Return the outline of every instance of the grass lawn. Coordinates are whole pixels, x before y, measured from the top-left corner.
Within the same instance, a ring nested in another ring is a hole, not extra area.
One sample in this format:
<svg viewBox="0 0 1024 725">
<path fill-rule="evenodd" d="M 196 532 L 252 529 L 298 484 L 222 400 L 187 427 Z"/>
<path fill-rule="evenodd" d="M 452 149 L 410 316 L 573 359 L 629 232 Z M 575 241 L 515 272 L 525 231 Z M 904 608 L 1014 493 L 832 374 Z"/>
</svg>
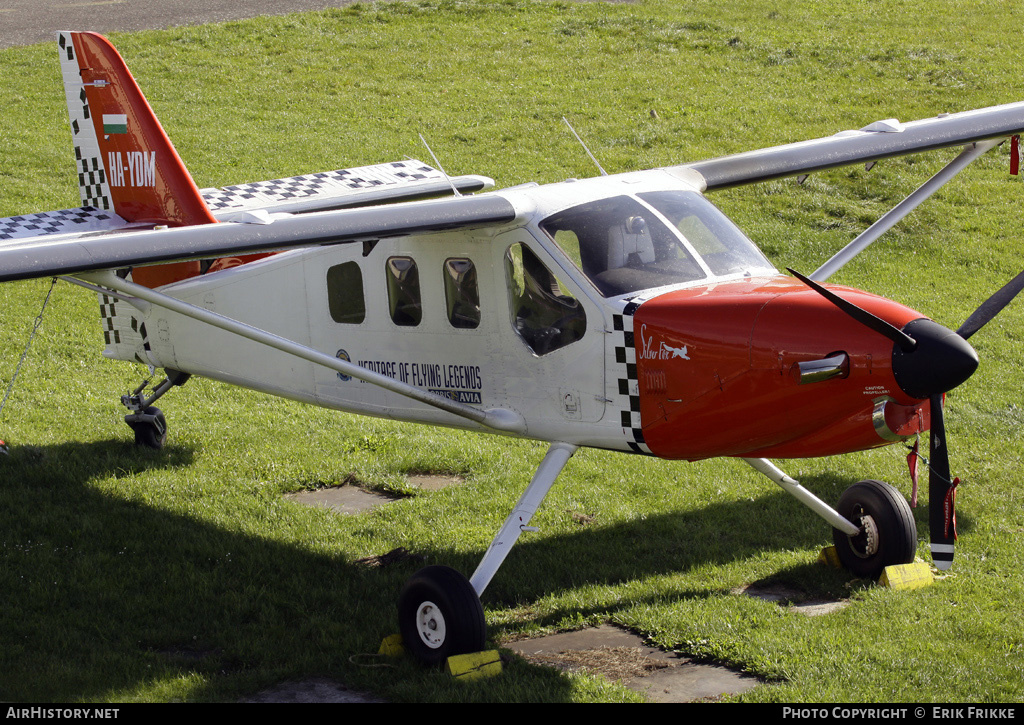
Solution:
<svg viewBox="0 0 1024 725">
<path fill-rule="evenodd" d="M 391 701 L 623 701 L 637 696 L 603 677 L 561 674 L 513 659 L 499 679 L 463 684 L 404 660 L 383 661 L 373 654 L 395 625 L 396 594 L 418 563 L 371 569 L 357 560 L 399 547 L 470 573 L 544 454 L 544 444 L 346 416 L 195 379 L 163 400 L 172 438 L 161 453 L 135 449 L 118 401 L 147 371 L 104 359 L 95 295 L 59 283 L 0 423 L 12 451 L 0 464 L 0 701 L 108 702 L 236 699 L 287 679 L 323 674 Z M 417 135 L 423 133 L 449 173 L 489 174 L 500 186 L 594 175 L 595 169 L 560 119 L 566 115 L 608 172 L 643 169 L 826 135 L 893 116 L 904 120 L 1022 100 L 1017 44 L 1024 2 L 964 4 L 950 0 L 809 0 L 603 3 L 444 0 L 355 6 L 326 12 L 112 36 L 201 188 L 426 155 Z M 524 536 L 482 599 L 494 645 L 519 636 L 610 621 L 639 632 L 658 645 L 756 674 L 766 683 L 737 700 L 765 702 L 1019 702 L 1024 699 L 1024 494 L 1022 490 L 1024 303 L 1018 302 L 971 340 L 983 360 L 977 375 L 947 398 L 953 473 L 960 476 L 958 555 L 953 571 L 921 591 L 891 591 L 814 563 L 832 537 L 826 525 L 740 461 L 673 463 L 589 450 L 575 455 L 534 521 L 541 532 Z M 1024 266 L 1020 180 L 1008 175 L 1008 150 L 987 154 L 832 280 L 892 297 L 955 329 L 977 305 Z M 788 179 L 713 195 L 778 265 L 810 272 L 954 156 L 945 152 L 815 175 L 802 185 Z M 0 217 L 79 205 L 62 87 L 54 44 L 0 50 Z M 856 479 L 879 478 L 910 489 L 901 447 L 831 459 L 782 461 L 782 468 L 831 503 Z M 42 280 L 0 286 L 0 381 L 6 389 L 51 282 Z M 344 517 L 290 503 L 283 493 L 349 482 L 404 496 L 369 514 Z M 776 604 L 731 593 L 753 582 L 782 583 L 811 597 L 849 598 L 851 605 L 826 617 L 806 618 Z M 404 478 L 422 472 L 459 474 L 467 484 L 432 493 L 411 492 Z M 917 509 L 921 557 L 927 559 L 927 508 Z"/>
</svg>

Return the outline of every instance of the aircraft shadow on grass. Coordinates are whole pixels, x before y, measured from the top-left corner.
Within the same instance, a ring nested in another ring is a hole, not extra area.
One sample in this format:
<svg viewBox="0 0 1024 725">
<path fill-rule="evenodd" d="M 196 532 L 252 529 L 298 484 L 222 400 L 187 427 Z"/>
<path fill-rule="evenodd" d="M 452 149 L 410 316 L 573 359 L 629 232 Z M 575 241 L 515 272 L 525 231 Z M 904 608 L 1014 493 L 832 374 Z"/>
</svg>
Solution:
<svg viewBox="0 0 1024 725">
<path fill-rule="evenodd" d="M 807 565 L 781 571 L 769 578 L 787 582 L 810 597 L 840 597 L 852 575 L 843 569 L 829 570 L 817 561 L 817 551 L 832 544 L 830 528 L 780 489 L 756 497 L 722 500 L 690 511 L 653 515 L 640 515 L 634 520 L 605 526 L 599 518 L 575 532 L 538 539 L 524 535 L 482 597 L 485 606 L 517 606 L 562 589 L 589 584 L 613 585 L 675 573 L 682 573 L 708 565 L 716 566 L 759 557 L 769 551 L 809 550 Z M 826 500 L 838 498 L 840 492 L 856 480 L 825 475 L 805 477 L 801 482 Z M 439 550 L 427 553 L 429 563 L 446 563 L 469 574 L 481 555 Z M 913 510 L 919 532 L 928 531 L 927 506 Z M 571 582 L 565 580 L 565 566 L 551 566 L 551 562 L 572 560 L 574 573 Z M 718 595 L 720 590 L 679 591 L 678 597 Z M 961 532 L 971 529 L 970 518 L 961 515 L 959 525 Z M 639 603 L 629 599 L 621 604 L 626 607 Z"/>
<path fill-rule="evenodd" d="M 188 514 L 188 496 L 174 498 L 182 513 L 159 508 L 138 497 L 120 498 L 89 483 L 93 480 L 121 473 L 182 466 L 181 486 L 187 486 L 192 450 L 168 446 L 160 454 L 142 455 L 130 443 L 100 442 L 13 449 L 3 464 L 0 495 L 0 588 L 5 594 L 0 620 L 3 643 L 0 670 L 23 675 L 0 678 L 0 699 L 11 701 L 87 701 L 136 690 L 148 682 L 196 672 L 213 680 L 256 671 L 329 671 L 355 652 L 375 652 L 383 634 L 374 622 L 376 611 L 392 606 L 393 590 L 381 587 L 378 574 L 331 557 L 203 520 L 202 495 L 196 494 L 197 515 Z M 280 662 L 282 652 L 295 653 L 295 661 Z"/>
<path fill-rule="evenodd" d="M 95 700 L 144 687 L 151 681 L 194 673 L 242 694 L 268 672 L 285 678 L 344 672 L 348 686 L 368 688 L 396 674 L 353 670 L 349 657 L 376 652 L 383 637 L 395 631 L 394 596 L 419 561 L 374 569 L 297 544 L 284 543 L 203 519 L 201 495 L 196 492 L 196 514 L 189 513 L 187 499 L 174 498 L 182 513 L 162 509 L 135 495 L 120 498 L 89 483 L 95 479 L 164 468 L 181 468 L 184 487 L 193 450 L 172 445 L 148 457 L 126 442 L 106 441 L 15 449 L 3 462 L 0 510 L 0 588 L 5 593 L 0 619 L 3 644 L 0 670 L 25 674 L 0 681 L 0 700 Z M 754 499 L 722 501 L 694 511 L 661 514 L 539 539 L 525 538 L 483 596 L 484 607 L 514 606 L 569 587 L 594 582 L 611 585 L 754 557 L 772 549 L 809 548 L 828 542 L 819 521 L 803 512 L 806 525 L 794 513 L 795 502 L 780 491 Z M 419 547 L 411 547 L 430 561 L 470 571 L 483 553 Z M 278 524 L 270 511 L 267 526 L 291 526 L 306 510 L 287 506 Z M 679 599 L 717 595 L 680 582 Z M 574 561 L 572 582 L 565 581 L 564 568 L 549 565 L 554 558 Z M 760 531 L 736 524 L 756 517 L 765 522 Z M 814 480 L 822 491 L 846 482 Z M 587 616 L 610 611 L 598 607 L 578 613 Z M 640 603 L 633 599 L 615 605 L 623 608 Z M 808 574 L 800 567 L 792 576 L 802 579 Z"/>
</svg>

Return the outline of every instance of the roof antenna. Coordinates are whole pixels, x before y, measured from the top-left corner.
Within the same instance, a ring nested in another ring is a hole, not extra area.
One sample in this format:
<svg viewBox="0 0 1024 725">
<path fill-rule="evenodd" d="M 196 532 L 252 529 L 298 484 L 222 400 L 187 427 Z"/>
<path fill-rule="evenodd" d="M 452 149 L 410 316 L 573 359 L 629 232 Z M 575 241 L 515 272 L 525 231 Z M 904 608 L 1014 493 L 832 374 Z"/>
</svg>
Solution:
<svg viewBox="0 0 1024 725">
<path fill-rule="evenodd" d="M 450 185 L 456 197 L 461 197 L 462 195 L 456 187 L 451 178 L 443 168 L 438 159 L 421 133 L 420 132 L 419 137 L 433 159 L 435 164 L 444 176 Z"/>
<path fill-rule="evenodd" d="M 607 172 L 603 169 L 598 161 L 580 137 L 567 119 L 567 118 L 563 116 L 563 120 L 569 129 L 573 134 L 584 149 L 590 158 L 594 163 L 596 165 L 602 176 L 608 176 Z"/>
</svg>

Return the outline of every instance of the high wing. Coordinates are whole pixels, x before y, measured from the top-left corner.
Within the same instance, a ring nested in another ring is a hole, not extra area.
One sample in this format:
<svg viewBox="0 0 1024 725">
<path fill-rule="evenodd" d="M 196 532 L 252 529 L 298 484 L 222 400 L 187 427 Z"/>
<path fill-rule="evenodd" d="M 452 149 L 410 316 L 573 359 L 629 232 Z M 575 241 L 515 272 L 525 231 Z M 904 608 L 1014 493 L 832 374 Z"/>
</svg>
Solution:
<svg viewBox="0 0 1024 725">
<path fill-rule="evenodd" d="M 364 208 L 293 215 L 276 215 L 260 223 L 226 222 L 215 224 L 74 236 L 36 237 L 8 242 L 0 247 L 0 282 L 61 275 L 186 259 L 197 259 L 275 251 L 284 249 L 350 242 L 461 227 L 494 225 L 514 221 L 516 209 L 503 197 L 483 195 Z"/>
<path fill-rule="evenodd" d="M 858 130 L 841 132 L 832 136 L 736 154 L 668 168 L 670 172 L 698 175 L 706 191 L 756 183 L 789 176 L 804 176 L 814 172 L 859 163 L 870 165 L 883 159 L 947 148 L 962 147 L 961 153 L 907 197 L 809 275 L 811 280 L 824 281 L 850 261 L 972 162 L 1010 137 L 1014 138 L 1011 173 L 1015 173 L 1019 158 L 1018 136 L 1024 131 L 1024 103 L 1019 102 L 904 123 L 891 119 L 878 121 Z"/>
<path fill-rule="evenodd" d="M 904 123 L 891 119 L 875 122 L 859 130 L 843 131 L 832 136 L 757 150 L 681 165 L 677 168 L 692 170 L 700 174 L 708 190 L 720 189 L 785 177 L 802 175 L 851 164 L 872 162 L 898 156 L 1010 137 L 1024 132 L 1024 103 L 1013 103 Z"/>
</svg>

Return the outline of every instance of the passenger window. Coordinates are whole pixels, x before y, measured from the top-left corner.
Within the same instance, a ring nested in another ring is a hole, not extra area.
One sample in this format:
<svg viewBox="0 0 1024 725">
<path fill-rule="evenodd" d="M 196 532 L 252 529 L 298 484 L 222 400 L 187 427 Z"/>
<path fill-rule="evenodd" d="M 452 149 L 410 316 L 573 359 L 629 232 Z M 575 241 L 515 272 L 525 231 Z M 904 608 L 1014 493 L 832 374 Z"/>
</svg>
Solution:
<svg viewBox="0 0 1024 725">
<path fill-rule="evenodd" d="M 537 355 L 544 355 L 581 339 L 586 329 L 586 316 L 582 306 L 544 265 L 530 249 L 522 244 L 514 244 L 506 254 L 506 263 L 512 319 L 516 331 Z"/>
<path fill-rule="evenodd" d="M 416 263 L 410 257 L 392 257 L 386 261 L 388 298 L 391 317 L 395 324 L 402 326 L 416 326 L 421 322 L 422 312 L 419 277 Z"/>
<path fill-rule="evenodd" d="M 358 324 L 363 322 L 365 317 L 365 305 L 362 276 L 360 266 L 355 262 L 349 262 L 330 267 L 327 272 L 327 286 L 329 310 L 332 318 L 335 322 L 347 324 Z"/>
<path fill-rule="evenodd" d="M 468 259 L 454 258 L 446 260 L 444 268 L 444 277 L 446 301 L 448 319 L 453 327 L 461 329 L 476 329 L 480 322 L 480 314 L 479 293 L 475 265 Z"/>
</svg>

